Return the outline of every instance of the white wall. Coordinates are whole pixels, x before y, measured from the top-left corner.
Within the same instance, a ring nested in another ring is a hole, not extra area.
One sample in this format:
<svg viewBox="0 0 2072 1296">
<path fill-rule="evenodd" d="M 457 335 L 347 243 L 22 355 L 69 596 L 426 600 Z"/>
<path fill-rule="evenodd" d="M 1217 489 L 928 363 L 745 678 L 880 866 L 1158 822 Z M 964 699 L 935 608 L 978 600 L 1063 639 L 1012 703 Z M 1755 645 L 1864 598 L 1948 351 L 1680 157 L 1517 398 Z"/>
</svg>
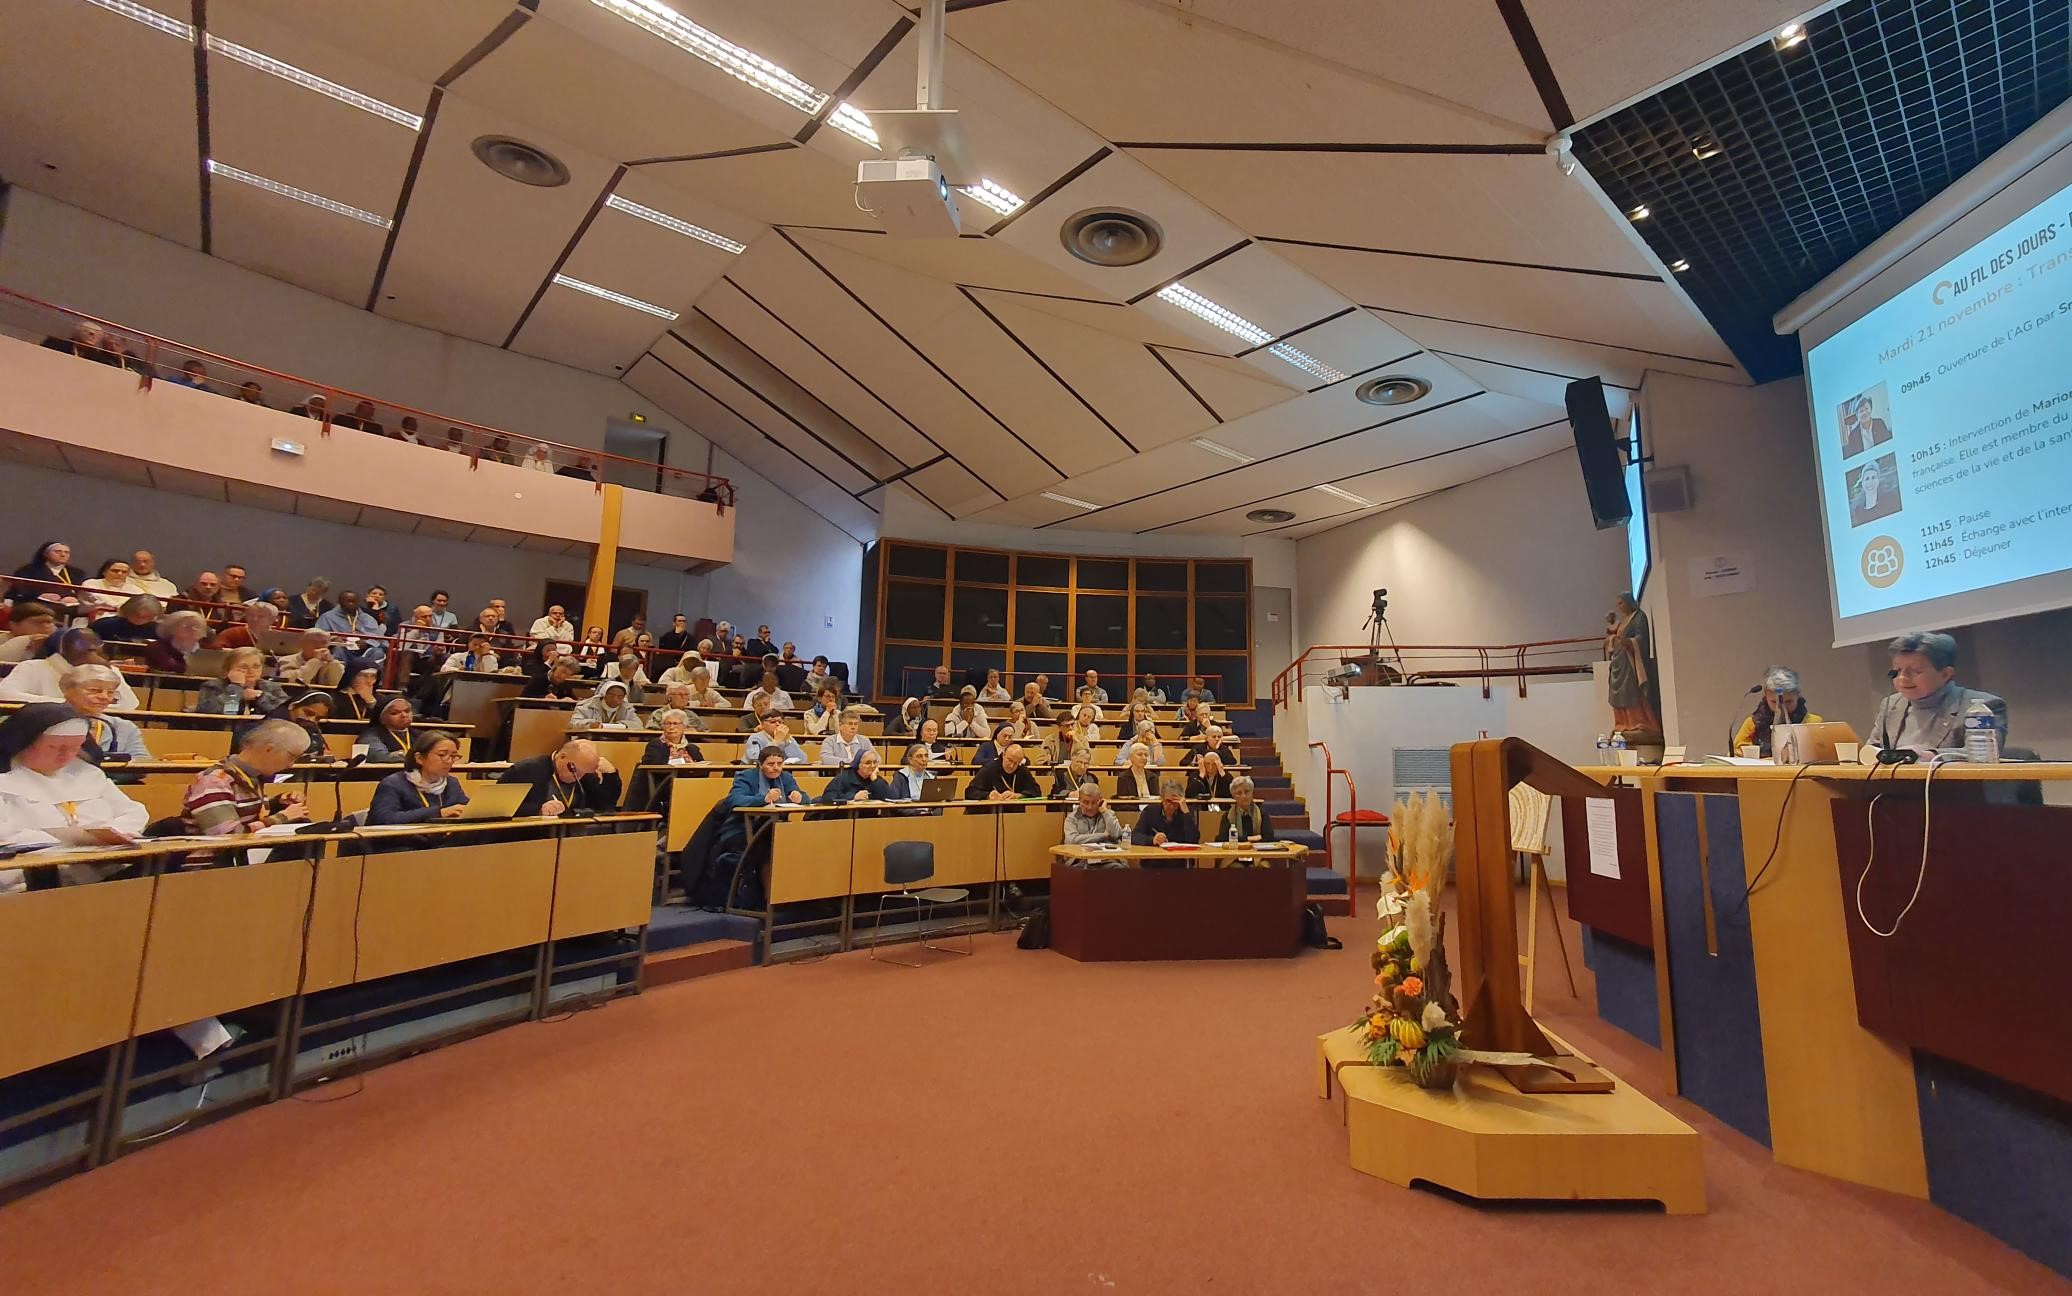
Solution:
<svg viewBox="0 0 2072 1296">
<path fill-rule="evenodd" d="M 1613 597 L 1628 584 L 1624 531 L 1595 531 L 1573 451 L 1563 451 L 1297 542 L 1297 651 L 1318 643 L 1361 644 L 1374 588 L 1390 589 L 1390 625 L 1401 644 L 1505 644 L 1597 634 Z"/>
<path fill-rule="evenodd" d="M 0 230 L 0 285 L 283 373 L 299 374 L 410 406 L 560 442 L 601 448 L 607 421 L 637 410 L 669 437 L 668 464 L 704 471 L 709 442 L 611 379 L 403 324 L 297 288 L 16 187 L 7 190 Z M 740 494 L 734 565 L 700 577 L 665 577 L 679 585 L 682 611 L 753 624 L 766 621 L 805 650 L 855 660 L 862 548 L 852 537 L 722 452 L 712 471 L 730 477 Z M 457 585 L 509 586 L 514 555 L 532 588 L 548 572 L 537 556 L 467 544 L 447 546 L 445 580 Z M 348 527 L 337 537 L 306 530 L 308 520 L 260 512 L 249 521 L 266 528 L 253 536 L 294 555 L 326 542 L 384 552 L 383 533 Z M 185 516 L 170 497 L 145 492 L 129 504 L 149 510 L 147 530 L 156 538 Z M 284 408 L 301 395 L 267 382 L 268 403 Z M 330 564 L 335 580 L 355 560 L 341 556 Z M 25 550 L 41 536 L 15 538 Z"/>
</svg>

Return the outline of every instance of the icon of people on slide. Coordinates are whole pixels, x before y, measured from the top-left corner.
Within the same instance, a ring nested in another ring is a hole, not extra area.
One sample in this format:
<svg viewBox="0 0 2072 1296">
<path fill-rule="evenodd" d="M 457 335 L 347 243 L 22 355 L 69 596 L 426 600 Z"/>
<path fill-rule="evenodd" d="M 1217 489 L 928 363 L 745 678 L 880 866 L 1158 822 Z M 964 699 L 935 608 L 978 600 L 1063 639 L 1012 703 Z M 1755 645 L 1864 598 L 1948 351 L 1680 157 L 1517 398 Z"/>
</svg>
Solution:
<svg viewBox="0 0 2072 1296">
<path fill-rule="evenodd" d="M 1887 454 L 1849 471 L 1846 478 L 1852 528 L 1899 512 L 1902 506 L 1899 489 L 1899 478 L 1895 455 Z"/>
<path fill-rule="evenodd" d="M 1892 435 L 1889 419 L 1889 400 L 1885 384 L 1880 383 L 1867 391 L 1842 403 L 1838 409 L 1843 459 L 1847 459 L 1890 440 Z"/>
</svg>

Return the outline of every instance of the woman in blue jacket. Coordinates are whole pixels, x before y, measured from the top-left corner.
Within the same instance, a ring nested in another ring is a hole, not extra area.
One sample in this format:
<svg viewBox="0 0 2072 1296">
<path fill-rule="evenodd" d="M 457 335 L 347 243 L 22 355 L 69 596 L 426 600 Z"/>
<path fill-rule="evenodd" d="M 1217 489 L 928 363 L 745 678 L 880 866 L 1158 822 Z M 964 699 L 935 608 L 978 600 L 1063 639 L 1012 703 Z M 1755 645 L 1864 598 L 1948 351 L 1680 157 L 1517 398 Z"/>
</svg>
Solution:
<svg viewBox="0 0 2072 1296">
<path fill-rule="evenodd" d="M 449 733 L 429 730 L 415 736 L 404 758 L 405 769 L 385 776 L 376 787 L 366 821 L 371 825 L 413 824 L 458 818 L 468 798 L 451 771 L 459 756 L 459 744 Z"/>
</svg>

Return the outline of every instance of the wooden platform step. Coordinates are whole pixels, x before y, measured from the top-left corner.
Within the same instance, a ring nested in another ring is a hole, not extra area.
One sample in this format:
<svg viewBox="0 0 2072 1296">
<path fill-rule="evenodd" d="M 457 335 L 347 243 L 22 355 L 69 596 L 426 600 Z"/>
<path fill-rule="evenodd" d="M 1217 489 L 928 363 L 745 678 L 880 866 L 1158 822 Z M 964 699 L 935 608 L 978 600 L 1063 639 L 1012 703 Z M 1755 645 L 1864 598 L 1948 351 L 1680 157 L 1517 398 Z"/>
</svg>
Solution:
<svg viewBox="0 0 2072 1296">
<path fill-rule="evenodd" d="M 701 942 L 649 955 L 643 964 L 645 988 L 650 989 L 698 977 L 754 966 L 754 946 L 752 942 L 724 939 Z"/>
</svg>

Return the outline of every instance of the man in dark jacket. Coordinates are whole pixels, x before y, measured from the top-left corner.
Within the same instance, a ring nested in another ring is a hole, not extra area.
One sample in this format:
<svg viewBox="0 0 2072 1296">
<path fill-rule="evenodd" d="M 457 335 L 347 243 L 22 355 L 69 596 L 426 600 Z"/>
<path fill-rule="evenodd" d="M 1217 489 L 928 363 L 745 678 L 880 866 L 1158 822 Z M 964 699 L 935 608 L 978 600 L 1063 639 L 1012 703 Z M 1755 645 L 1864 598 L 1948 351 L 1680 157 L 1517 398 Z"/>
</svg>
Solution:
<svg viewBox="0 0 2072 1296">
<path fill-rule="evenodd" d="M 1170 843 L 1185 844 L 1198 844 L 1198 826 L 1194 814 L 1188 810 L 1183 799 L 1181 782 L 1175 776 L 1165 776 L 1160 783 L 1161 800 L 1158 804 L 1146 807 L 1141 813 L 1131 834 L 1132 844 L 1140 846 L 1163 846 Z"/>
<path fill-rule="evenodd" d="M 965 792 L 965 800 L 1008 801 L 1022 799 L 1040 799 L 1042 793 L 1019 743 L 1009 742 L 994 760 L 984 766 L 973 776 Z"/>
</svg>

